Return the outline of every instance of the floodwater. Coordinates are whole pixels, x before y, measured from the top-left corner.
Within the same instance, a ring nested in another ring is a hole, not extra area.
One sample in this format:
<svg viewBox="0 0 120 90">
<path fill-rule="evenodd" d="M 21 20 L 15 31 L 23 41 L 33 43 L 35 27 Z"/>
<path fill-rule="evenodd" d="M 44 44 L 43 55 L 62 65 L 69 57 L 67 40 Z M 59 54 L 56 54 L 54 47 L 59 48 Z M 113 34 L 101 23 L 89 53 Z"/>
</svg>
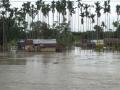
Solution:
<svg viewBox="0 0 120 90">
<path fill-rule="evenodd" d="M 75 49 L 66 52 L 58 53 L 52 52 L 54 53 L 47 52 L 42 53 L 22 52 L 0 53 L 0 90 L 120 90 L 120 53 L 116 52 L 98 52 L 87 50 L 80 50 L 82 49 L 76 47 Z"/>
</svg>

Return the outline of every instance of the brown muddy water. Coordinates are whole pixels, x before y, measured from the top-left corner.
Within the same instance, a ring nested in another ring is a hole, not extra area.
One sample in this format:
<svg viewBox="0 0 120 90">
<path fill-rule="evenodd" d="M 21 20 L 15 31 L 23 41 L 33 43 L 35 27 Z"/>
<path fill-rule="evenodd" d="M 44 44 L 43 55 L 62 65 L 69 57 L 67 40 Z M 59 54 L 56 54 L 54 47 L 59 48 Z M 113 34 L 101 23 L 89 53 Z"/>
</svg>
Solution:
<svg viewBox="0 0 120 90">
<path fill-rule="evenodd" d="M 120 90 L 120 53 L 116 52 L 98 52 L 87 50 L 81 50 L 80 48 L 76 48 L 74 49 L 66 52 L 58 53 L 52 53 L 48 52 L 44 53 L 34 53 L 20 52 L 16 52 L 0 53 L 0 90 Z"/>
</svg>

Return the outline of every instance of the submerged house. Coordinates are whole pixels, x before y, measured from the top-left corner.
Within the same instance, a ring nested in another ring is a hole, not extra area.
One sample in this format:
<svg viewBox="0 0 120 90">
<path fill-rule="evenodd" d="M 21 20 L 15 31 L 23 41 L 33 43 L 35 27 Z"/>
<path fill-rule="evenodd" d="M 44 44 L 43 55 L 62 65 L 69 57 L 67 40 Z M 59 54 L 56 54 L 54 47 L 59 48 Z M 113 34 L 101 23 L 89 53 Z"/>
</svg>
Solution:
<svg viewBox="0 0 120 90">
<path fill-rule="evenodd" d="M 90 41 L 92 40 L 85 39 L 81 39 L 80 42 L 80 47 L 85 48 L 95 48 L 96 47 L 95 42 Z"/>
<path fill-rule="evenodd" d="M 55 52 L 56 51 L 57 43 L 56 39 L 29 39 L 25 40 L 25 50 L 28 51 L 34 51 L 47 52 L 52 51 L 50 52 Z"/>
<path fill-rule="evenodd" d="M 17 42 L 17 46 L 18 50 L 24 50 L 25 48 L 25 40 L 20 40 L 18 41 Z"/>
<path fill-rule="evenodd" d="M 91 40 L 85 39 L 81 39 L 80 42 L 80 46 L 83 48 L 95 48 L 99 46 L 102 48 L 103 46 L 104 48 L 104 40 Z"/>
<path fill-rule="evenodd" d="M 120 39 L 118 38 L 105 38 L 104 40 L 105 46 L 109 46 L 110 47 L 115 46 L 119 46 L 120 44 Z"/>
</svg>

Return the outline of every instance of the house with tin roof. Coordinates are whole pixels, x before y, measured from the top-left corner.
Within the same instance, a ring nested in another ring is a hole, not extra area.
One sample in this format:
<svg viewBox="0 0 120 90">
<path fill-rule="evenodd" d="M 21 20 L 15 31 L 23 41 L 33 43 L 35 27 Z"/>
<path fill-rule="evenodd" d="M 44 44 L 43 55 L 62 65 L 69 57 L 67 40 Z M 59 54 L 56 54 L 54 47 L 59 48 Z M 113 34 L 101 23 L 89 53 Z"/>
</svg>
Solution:
<svg viewBox="0 0 120 90">
<path fill-rule="evenodd" d="M 51 51 L 52 52 L 56 51 L 57 43 L 56 39 L 28 39 L 26 40 L 25 41 L 25 50 L 28 51 L 34 51 L 47 52 Z"/>
</svg>

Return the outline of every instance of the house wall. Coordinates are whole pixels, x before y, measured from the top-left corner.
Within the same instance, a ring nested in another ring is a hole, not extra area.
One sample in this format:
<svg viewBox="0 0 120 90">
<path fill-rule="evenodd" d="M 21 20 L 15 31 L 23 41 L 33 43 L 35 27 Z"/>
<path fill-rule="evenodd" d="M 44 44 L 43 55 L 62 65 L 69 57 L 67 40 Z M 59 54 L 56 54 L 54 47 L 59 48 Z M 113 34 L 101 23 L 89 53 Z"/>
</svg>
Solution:
<svg viewBox="0 0 120 90">
<path fill-rule="evenodd" d="M 54 47 L 47 47 L 45 48 L 41 48 L 40 51 L 43 52 L 56 52 L 56 48 Z"/>
<path fill-rule="evenodd" d="M 25 51 L 32 52 L 30 51 L 34 51 L 33 45 L 26 45 L 25 47 Z"/>
</svg>

